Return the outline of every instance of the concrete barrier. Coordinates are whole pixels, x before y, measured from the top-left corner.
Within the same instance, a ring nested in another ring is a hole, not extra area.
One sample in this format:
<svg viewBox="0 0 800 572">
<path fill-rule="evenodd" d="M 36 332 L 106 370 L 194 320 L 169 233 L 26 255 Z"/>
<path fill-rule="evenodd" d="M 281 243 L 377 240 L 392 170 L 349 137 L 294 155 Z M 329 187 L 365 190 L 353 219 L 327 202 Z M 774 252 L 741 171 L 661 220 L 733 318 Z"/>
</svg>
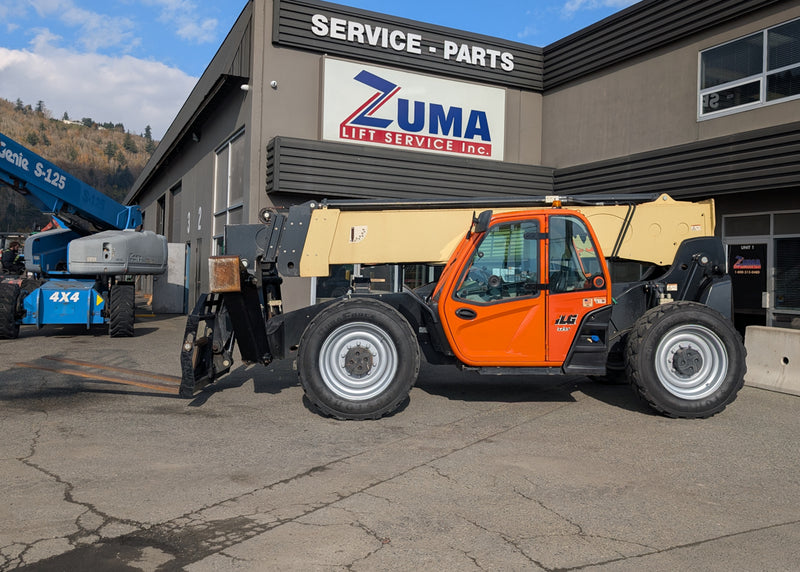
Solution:
<svg viewBox="0 0 800 572">
<path fill-rule="evenodd" d="M 745 341 L 747 352 L 747 372 L 745 376 L 745 384 L 751 386 L 800 396 L 800 330 L 754 326 L 748 326 L 746 330 Z"/>
</svg>

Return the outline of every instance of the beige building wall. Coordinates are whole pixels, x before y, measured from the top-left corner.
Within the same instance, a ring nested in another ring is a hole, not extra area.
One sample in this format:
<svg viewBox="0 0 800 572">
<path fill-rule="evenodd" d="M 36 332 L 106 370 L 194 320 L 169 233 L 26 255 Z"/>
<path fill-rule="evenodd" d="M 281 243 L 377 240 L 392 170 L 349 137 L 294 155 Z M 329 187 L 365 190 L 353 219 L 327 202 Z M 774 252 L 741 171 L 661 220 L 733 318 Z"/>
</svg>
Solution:
<svg viewBox="0 0 800 572">
<path fill-rule="evenodd" d="M 256 43 L 253 47 L 253 75 L 251 79 L 252 117 L 248 127 L 251 131 L 251 141 L 262 143 L 252 148 L 251 165 L 251 181 L 264 181 L 267 170 L 266 146 L 276 135 L 314 140 L 322 140 L 323 64 L 326 55 L 279 47 L 272 43 L 273 17 L 272 2 L 260 1 L 254 3 L 253 24 L 253 37 Z M 505 161 L 534 165 L 542 165 L 542 95 L 534 92 L 506 88 Z M 265 191 L 265 184 L 251 186 L 258 195 L 252 205 L 271 206 Z M 251 221 L 255 222 L 258 209 L 251 209 Z M 271 87 L 274 80 L 276 87 Z"/>
<path fill-rule="evenodd" d="M 568 85 L 547 92 L 543 99 L 543 115 L 542 138 L 546 143 L 542 152 L 543 165 L 560 168 L 609 159 L 782 124 L 800 117 L 800 100 L 778 103 L 713 119 L 698 120 L 698 71 L 700 51 L 766 28 L 800 17 L 800 2 L 792 6 L 780 5 L 715 29 L 713 34 L 704 34 L 626 62 Z"/>
<path fill-rule="evenodd" d="M 541 94 L 513 89 L 506 89 L 506 126 L 505 161 L 530 165 L 542 165 L 542 133 L 543 129 L 542 118 L 543 99 Z"/>
</svg>

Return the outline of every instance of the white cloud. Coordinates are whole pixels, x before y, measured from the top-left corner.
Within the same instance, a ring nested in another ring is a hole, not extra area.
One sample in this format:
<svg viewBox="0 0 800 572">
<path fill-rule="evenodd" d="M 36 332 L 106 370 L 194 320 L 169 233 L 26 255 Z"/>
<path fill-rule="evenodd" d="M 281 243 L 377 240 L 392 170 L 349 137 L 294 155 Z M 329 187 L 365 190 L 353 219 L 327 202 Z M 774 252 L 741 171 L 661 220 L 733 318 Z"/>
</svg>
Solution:
<svg viewBox="0 0 800 572">
<path fill-rule="evenodd" d="M 536 26 L 526 26 L 522 31 L 517 33 L 517 39 L 524 40 L 528 38 L 537 36 L 539 34 L 539 30 Z"/>
<path fill-rule="evenodd" d="M 110 16 L 78 7 L 73 0 L 30 0 L 40 18 L 54 17 L 69 27 L 78 29 L 78 42 L 86 51 L 96 51 L 100 49 L 115 47 L 121 47 L 126 52 L 141 42 L 134 33 L 135 23 L 128 18 Z"/>
<path fill-rule="evenodd" d="M 12 21 L 12 17 L 17 18 L 26 14 L 26 7 L 23 5 L 19 5 L 11 0 L 0 0 L 0 25 L 4 28 L 7 33 L 12 33 L 17 30 L 20 26 Z"/>
<path fill-rule="evenodd" d="M 219 23 L 217 19 L 201 17 L 196 3 L 190 0 L 144 0 L 147 5 L 161 7 L 159 21 L 175 27 L 176 33 L 182 39 L 199 44 L 216 42 L 216 33 Z"/>
<path fill-rule="evenodd" d="M 141 134 L 147 125 L 151 126 L 154 138 L 161 138 L 188 96 L 197 79 L 186 74 L 180 70 L 155 61 L 138 59 L 127 55 L 113 57 L 92 53 L 79 53 L 52 46 L 48 41 L 54 37 L 43 30 L 34 42 L 32 50 L 13 50 L 0 47 L 0 97 L 12 101 L 22 99 L 26 104 L 42 100 L 55 118 L 60 118 L 66 110 L 73 119 L 89 117 L 98 122 L 123 123 L 127 130 Z"/>
<path fill-rule="evenodd" d="M 568 18 L 573 16 L 576 13 L 582 10 L 588 10 L 600 8 L 611 8 L 622 9 L 635 3 L 640 0 L 568 0 L 563 6 L 561 11 L 563 16 Z"/>
</svg>

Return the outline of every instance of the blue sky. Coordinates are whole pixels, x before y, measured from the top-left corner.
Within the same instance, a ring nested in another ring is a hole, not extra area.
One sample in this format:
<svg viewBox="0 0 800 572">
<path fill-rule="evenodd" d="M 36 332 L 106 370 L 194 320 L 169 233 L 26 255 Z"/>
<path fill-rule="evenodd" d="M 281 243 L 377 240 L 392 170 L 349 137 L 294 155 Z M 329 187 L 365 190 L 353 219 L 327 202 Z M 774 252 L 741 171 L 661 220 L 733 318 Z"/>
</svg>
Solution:
<svg viewBox="0 0 800 572">
<path fill-rule="evenodd" d="M 99 122 L 122 122 L 129 131 L 141 134 L 149 124 L 156 139 L 162 136 L 247 2 L 243 0 L 210 1 L 199 0 L 0 0 L 0 98 L 34 105 L 41 99 L 54 117 L 61 118 L 66 111 L 73 120 L 89 117 Z M 493 2 L 473 0 L 343 0 L 341 4 L 543 47 L 633 4 L 635 0 L 504 0 Z"/>
</svg>

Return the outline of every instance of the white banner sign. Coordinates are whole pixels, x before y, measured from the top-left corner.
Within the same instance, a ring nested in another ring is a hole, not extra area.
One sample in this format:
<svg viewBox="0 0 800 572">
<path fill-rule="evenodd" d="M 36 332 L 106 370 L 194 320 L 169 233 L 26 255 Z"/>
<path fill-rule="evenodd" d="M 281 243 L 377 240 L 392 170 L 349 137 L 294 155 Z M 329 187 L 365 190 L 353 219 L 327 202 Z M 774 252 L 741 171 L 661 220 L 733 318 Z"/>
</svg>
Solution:
<svg viewBox="0 0 800 572">
<path fill-rule="evenodd" d="M 385 68 L 326 58 L 324 84 L 323 139 L 454 155 L 503 160 L 505 109 L 505 91 L 501 89 L 441 79 Z"/>
</svg>

